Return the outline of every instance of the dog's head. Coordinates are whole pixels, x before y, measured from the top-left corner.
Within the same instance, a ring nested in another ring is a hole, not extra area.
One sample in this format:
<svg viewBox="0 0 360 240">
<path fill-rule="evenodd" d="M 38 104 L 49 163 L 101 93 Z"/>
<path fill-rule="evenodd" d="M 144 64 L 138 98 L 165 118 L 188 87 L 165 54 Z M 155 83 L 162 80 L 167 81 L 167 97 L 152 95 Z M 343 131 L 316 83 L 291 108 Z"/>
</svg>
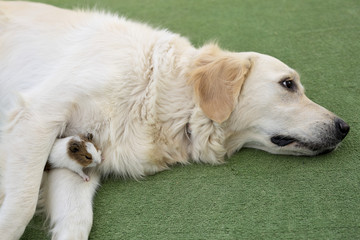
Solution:
<svg viewBox="0 0 360 240">
<path fill-rule="evenodd" d="M 342 120 L 329 111 L 313 102 L 305 96 L 298 73 L 277 59 L 270 56 L 252 52 L 242 53 L 234 53 L 223 51 L 214 45 L 207 45 L 201 49 L 189 78 L 189 83 L 193 85 L 197 105 L 205 116 L 212 121 L 223 130 L 221 137 L 224 139 L 220 141 L 228 155 L 243 147 L 249 147 L 261 149 L 272 153 L 298 155 L 316 155 L 334 150 L 349 132 L 349 126 Z"/>
</svg>

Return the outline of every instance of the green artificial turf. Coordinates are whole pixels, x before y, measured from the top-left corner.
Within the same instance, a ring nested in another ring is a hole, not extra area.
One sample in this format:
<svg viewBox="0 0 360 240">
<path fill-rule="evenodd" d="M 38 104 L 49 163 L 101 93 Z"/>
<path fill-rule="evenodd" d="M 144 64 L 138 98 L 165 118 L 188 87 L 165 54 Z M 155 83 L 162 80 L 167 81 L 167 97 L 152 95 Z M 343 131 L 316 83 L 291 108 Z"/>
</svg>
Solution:
<svg viewBox="0 0 360 240">
<path fill-rule="evenodd" d="M 255 51 L 275 56 L 299 71 L 310 98 L 339 115 L 351 125 L 351 131 L 338 150 L 330 154 L 312 158 L 272 155 L 258 150 L 244 149 L 229 159 L 226 164 L 218 166 L 199 165 L 179 166 L 140 181 L 111 179 L 104 181 L 94 200 L 94 222 L 90 238 L 102 240 L 115 239 L 360 239 L 360 155 L 359 151 L 360 111 L 360 78 L 359 73 L 360 57 L 360 2 L 356 0 L 273 0 L 198 0 L 194 1 L 176 0 L 105 0 L 99 1 L 77 0 L 43 1 L 65 8 L 96 6 L 131 18 L 169 29 L 188 37 L 196 47 L 210 40 L 217 40 L 222 47 L 234 51 Z M 35 217 L 29 225 L 22 239 L 48 239 L 40 217 Z"/>
</svg>

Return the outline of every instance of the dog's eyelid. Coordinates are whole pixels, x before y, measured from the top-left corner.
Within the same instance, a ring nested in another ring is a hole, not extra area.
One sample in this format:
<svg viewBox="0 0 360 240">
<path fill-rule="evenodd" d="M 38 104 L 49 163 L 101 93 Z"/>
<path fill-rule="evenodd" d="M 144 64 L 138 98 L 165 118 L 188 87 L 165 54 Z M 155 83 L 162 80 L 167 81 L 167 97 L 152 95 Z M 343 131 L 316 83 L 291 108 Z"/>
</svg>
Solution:
<svg viewBox="0 0 360 240">
<path fill-rule="evenodd" d="M 282 78 L 281 79 L 279 82 L 280 83 L 287 81 L 293 81 L 294 79 L 292 77 L 288 76 Z"/>
</svg>

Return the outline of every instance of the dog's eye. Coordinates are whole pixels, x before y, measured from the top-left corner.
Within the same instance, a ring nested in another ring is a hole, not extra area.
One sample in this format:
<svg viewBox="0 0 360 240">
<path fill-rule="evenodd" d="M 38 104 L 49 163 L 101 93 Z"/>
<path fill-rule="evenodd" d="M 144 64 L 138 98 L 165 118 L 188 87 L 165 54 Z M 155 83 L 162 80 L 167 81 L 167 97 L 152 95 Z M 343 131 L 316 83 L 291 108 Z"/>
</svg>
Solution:
<svg viewBox="0 0 360 240">
<path fill-rule="evenodd" d="M 283 81 L 283 85 L 287 88 L 291 89 L 293 86 L 293 82 L 290 80 L 285 80 L 287 81 Z"/>
<path fill-rule="evenodd" d="M 284 87 L 289 90 L 294 91 L 295 91 L 296 87 L 296 86 L 293 80 L 292 80 L 288 78 L 285 79 L 280 82 L 282 85 Z"/>
<path fill-rule="evenodd" d="M 91 156 L 86 156 L 85 155 L 86 159 L 91 160 L 92 159 Z"/>
</svg>

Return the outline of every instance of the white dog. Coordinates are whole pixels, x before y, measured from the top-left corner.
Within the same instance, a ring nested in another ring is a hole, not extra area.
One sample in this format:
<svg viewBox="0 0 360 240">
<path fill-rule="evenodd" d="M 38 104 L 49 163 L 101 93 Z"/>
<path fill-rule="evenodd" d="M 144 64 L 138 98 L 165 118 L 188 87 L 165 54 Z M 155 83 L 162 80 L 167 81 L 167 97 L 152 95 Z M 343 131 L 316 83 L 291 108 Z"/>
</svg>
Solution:
<svg viewBox="0 0 360 240">
<path fill-rule="evenodd" d="M 100 176 L 111 173 L 136 178 L 163 170 L 176 163 L 185 163 L 190 160 L 214 164 L 223 162 L 225 154 L 229 156 L 242 147 L 252 147 L 279 154 L 315 155 L 333 150 L 349 132 L 349 126 L 330 112 L 306 98 L 298 73 L 273 57 L 252 52 L 235 53 L 224 51 L 212 43 L 197 50 L 184 38 L 165 30 L 155 30 L 145 25 L 104 13 L 65 10 L 42 4 L 19 2 L 0 2 L 0 67 L 1 147 L 0 152 L 2 205 L 0 212 L 0 239 L 19 239 L 33 215 L 36 207 L 44 166 L 56 138 L 93 132 L 94 141 L 101 150 L 106 160 L 90 173 L 90 182 L 85 182 L 74 172 L 64 169 L 52 170 L 44 183 L 43 189 L 46 211 L 50 220 L 53 239 L 87 239 L 92 225 L 92 201 Z"/>
</svg>

